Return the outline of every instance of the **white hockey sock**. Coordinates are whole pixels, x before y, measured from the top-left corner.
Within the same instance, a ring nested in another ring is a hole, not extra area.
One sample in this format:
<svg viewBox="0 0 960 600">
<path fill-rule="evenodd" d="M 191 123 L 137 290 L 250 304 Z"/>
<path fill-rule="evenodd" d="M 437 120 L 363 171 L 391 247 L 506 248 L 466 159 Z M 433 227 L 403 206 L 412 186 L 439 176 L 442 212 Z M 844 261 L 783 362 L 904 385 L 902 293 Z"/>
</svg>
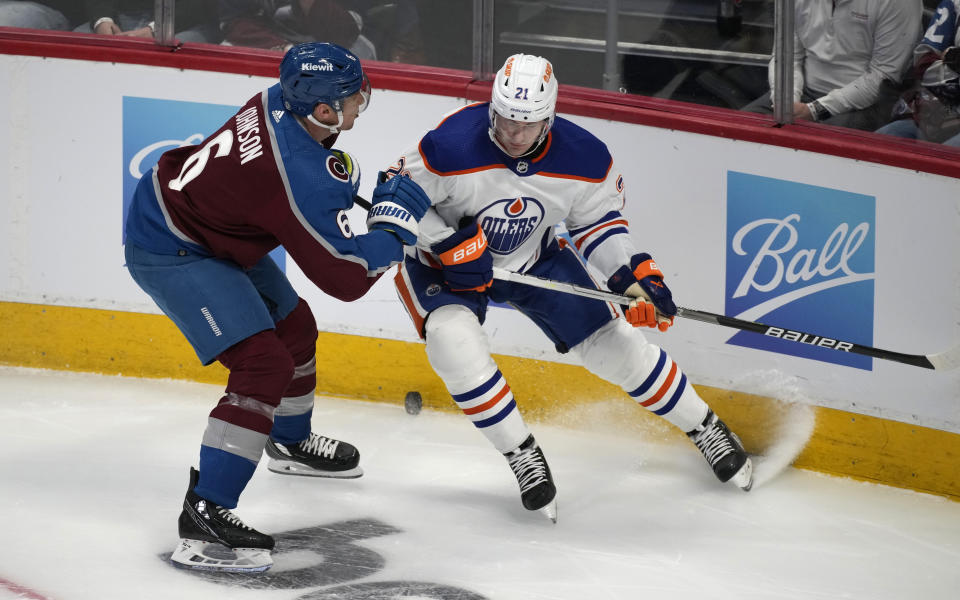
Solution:
<svg viewBox="0 0 960 600">
<path fill-rule="evenodd" d="M 457 305 L 449 305 L 436 310 L 429 316 L 426 326 L 426 348 L 428 358 L 434 370 L 442 380 L 462 411 L 501 453 L 513 450 L 525 440 L 529 431 L 520 414 L 509 385 L 490 355 L 488 341 L 475 315 L 467 308 Z"/>
</svg>

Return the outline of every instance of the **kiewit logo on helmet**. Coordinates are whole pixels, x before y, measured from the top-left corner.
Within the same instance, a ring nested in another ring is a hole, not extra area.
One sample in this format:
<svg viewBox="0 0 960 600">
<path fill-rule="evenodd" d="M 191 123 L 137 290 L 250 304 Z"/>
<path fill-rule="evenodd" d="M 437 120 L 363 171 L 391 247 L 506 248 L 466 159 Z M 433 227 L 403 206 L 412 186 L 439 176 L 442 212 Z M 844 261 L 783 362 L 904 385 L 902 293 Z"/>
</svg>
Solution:
<svg viewBox="0 0 960 600">
<path fill-rule="evenodd" d="M 319 63 L 303 63 L 301 66 L 301 71 L 334 71 L 334 66 L 325 59 L 321 59 Z"/>
</svg>

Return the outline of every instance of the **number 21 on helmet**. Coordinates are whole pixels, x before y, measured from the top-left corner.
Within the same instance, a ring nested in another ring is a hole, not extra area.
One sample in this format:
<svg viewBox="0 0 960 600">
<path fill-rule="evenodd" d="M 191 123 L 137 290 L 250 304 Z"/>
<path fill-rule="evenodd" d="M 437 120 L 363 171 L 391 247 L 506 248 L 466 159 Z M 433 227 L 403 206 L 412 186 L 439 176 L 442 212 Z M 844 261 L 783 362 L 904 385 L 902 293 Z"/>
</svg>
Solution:
<svg viewBox="0 0 960 600">
<path fill-rule="evenodd" d="M 551 63 L 544 58 L 532 55 L 516 54 L 509 57 L 496 75 L 493 86 L 489 111 L 489 130 L 491 138 L 495 140 L 496 117 L 498 116 L 515 121 L 532 123 L 546 121 L 536 145 L 543 141 L 553 124 L 558 92 L 558 85 Z"/>
</svg>

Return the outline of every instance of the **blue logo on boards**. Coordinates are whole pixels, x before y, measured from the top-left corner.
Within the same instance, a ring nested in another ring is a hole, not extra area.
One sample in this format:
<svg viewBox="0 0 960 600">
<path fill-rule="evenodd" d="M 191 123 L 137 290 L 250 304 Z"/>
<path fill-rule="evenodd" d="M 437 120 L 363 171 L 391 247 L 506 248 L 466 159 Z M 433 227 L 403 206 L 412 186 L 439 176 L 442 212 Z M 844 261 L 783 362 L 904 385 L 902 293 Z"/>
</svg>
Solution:
<svg viewBox="0 0 960 600">
<path fill-rule="evenodd" d="M 140 178 L 151 170 L 165 151 L 184 146 L 197 145 L 235 114 L 240 107 L 236 106 L 124 96 L 122 104 L 123 210 L 123 224 L 126 220 L 130 201 Z M 285 253 L 281 246 L 269 253 L 281 269 L 285 269 Z"/>
<path fill-rule="evenodd" d="M 488 247 L 491 252 L 498 254 L 507 254 L 513 251 L 525 242 L 532 234 L 543 220 L 544 208 L 536 199 L 528 197 L 517 197 L 499 200 L 484 208 L 476 217 L 487 239 Z"/>
<path fill-rule="evenodd" d="M 795 329 L 864 345 L 873 345 L 876 199 L 872 196 L 736 172 L 727 172 L 726 314 L 748 320 Z M 728 343 L 870 370 L 872 358 L 815 346 L 815 338 L 798 343 L 747 332 L 738 332 Z"/>
</svg>

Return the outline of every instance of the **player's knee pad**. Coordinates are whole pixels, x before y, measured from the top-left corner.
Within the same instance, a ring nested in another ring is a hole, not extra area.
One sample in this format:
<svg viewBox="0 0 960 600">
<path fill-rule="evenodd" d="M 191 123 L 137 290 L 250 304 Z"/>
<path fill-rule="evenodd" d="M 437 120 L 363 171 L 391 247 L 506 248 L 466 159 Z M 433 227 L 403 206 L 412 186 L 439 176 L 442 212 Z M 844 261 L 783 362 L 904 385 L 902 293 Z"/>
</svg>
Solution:
<svg viewBox="0 0 960 600">
<path fill-rule="evenodd" d="M 490 355 L 489 341 L 476 316 L 470 309 L 460 305 L 446 305 L 430 313 L 425 326 L 426 350 L 429 362 L 439 377 L 443 379 L 449 391 L 455 394 L 471 389 L 494 374 L 497 368 Z"/>
<path fill-rule="evenodd" d="M 307 303 L 301 298 L 295 308 L 283 319 L 276 323 L 276 334 L 286 347 L 297 365 L 302 365 L 312 360 L 316 352 L 316 343 L 318 336 L 317 325 L 313 314 Z"/>
<path fill-rule="evenodd" d="M 286 346 L 278 337 L 273 330 L 267 330 L 256 334 L 239 342 L 222 353 L 216 358 L 230 370 L 227 387 L 227 392 L 254 399 L 274 407 L 278 405 L 294 374 L 294 361 Z"/>
<path fill-rule="evenodd" d="M 686 376 L 668 354 L 656 345 L 649 343 L 640 331 L 630 326 L 623 319 L 615 319 L 593 334 L 575 348 L 584 366 L 592 372 L 624 389 L 637 403 L 674 424 L 684 431 L 690 431 L 700 423 L 709 409 L 696 392 Z"/>
<path fill-rule="evenodd" d="M 584 367 L 604 379 L 625 388 L 630 385 L 631 381 L 644 373 L 649 373 L 657 361 L 659 350 L 657 346 L 650 344 L 640 330 L 632 327 L 623 319 L 614 319 L 592 334 L 585 340 L 572 349 L 578 354 Z"/>
<path fill-rule="evenodd" d="M 529 432 L 517 408 L 510 387 L 490 355 L 488 339 L 474 313 L 462 305 L 446 305 L 430 313 L 425 326 L 427 356 L 436 373 L 441 377 L 457 405 L 474 424 L 501 453 L 515 448 L 529 436 Z"/>
<path fill-rule="evenodd" d="M 290 386 L 284 391 L 284 397 L 302 399 L 301 405 L 311 400 L 316 387 L 316 343 L 318 335 L 316 322 L 312 311 L 304 300 L 300 299 L 296 307 L 283 319 L 276 323 L 275 333 L 283 343 L 294 360 L 295 369 Z"/>
</svg>

